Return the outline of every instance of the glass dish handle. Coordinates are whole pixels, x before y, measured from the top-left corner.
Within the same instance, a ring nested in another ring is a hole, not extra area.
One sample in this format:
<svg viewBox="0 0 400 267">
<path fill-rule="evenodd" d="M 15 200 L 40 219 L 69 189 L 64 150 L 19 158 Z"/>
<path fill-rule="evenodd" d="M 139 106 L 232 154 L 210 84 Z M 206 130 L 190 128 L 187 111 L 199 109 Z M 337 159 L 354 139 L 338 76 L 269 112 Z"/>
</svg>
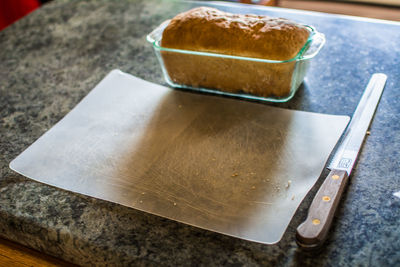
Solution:
<svg viewBox="0 0 400 267">
<path fill-rule="evenodd" d="M 303 54 L 301 55 L 300 60 L 304 60 L 313 58 L 316 54 L 317 55 L 320 50 L 324 45 L 326 40 L 325 39 L 325 35 L 321 33 L 317 32 L 315 32 L 309 45 Z"/>
<path fill-rule="evenodd" d="M 164 30 L 168 25 L 170 22 L 170 20 L 167 20 L 162 23 L 155 29 L 150 33 L 147 35 L 146 40 L 151 43 L 154 44 L 156 44 L 156 42 L 160 41 L 162 37 L 162 34 Z"/>
</svg>

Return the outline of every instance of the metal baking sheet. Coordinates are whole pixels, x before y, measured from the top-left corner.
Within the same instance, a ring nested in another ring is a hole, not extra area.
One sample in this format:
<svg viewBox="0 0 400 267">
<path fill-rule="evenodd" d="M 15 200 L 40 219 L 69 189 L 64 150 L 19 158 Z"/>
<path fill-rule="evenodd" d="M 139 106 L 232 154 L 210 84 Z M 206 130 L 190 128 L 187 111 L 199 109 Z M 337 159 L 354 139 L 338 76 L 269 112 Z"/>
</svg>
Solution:
<svg viewBox="0 0 400 267">
<path fill-rule="evenodd" d="M 348 117 L 287 110 L 234 99 L 178 91 L 145 81 L 115 69 L 109 74 L 65 117 L 11 162 L 10 167 L 15 171 L 37 181 L 67 190 L 116 203 L 198 227 L 248 240 L 269 244 L 279 241 L 301 201 L 317 180 L 331 152 L 348 122 Z"/>
</svg>

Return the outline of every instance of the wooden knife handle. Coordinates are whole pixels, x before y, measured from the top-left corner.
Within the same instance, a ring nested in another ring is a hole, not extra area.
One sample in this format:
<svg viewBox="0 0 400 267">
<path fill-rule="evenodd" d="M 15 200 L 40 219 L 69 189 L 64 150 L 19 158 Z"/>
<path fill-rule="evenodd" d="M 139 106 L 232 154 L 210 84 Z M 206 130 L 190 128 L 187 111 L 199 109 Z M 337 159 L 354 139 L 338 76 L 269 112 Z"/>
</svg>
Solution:
<svg viewBox="0 0 400 267">
<path fill-rule="evenodd" d="M 299 246 L 305 249 L 312 249 L 320 247 L 326 238 L 337 207 L 348 180 L 348 176 L 346 171 L 332 169 L 323 183 L 313 200 L 308 212 L 307 219 L 297 228 L 296 239 Z"/>
</svg>

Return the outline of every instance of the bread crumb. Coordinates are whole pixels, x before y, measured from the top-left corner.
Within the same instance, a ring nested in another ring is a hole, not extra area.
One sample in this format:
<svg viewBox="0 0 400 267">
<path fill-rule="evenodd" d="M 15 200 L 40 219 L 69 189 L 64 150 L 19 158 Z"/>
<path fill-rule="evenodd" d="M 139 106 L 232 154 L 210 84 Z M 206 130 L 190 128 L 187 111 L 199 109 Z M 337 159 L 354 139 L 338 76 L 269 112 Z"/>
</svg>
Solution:
<svg viewBox="0 0 400 267">
<path fill-rule="evenodd" d="M 178 203 L 174 202 L 173 205 L 176 206 L 177 204 Z"/>
<path fill-rule="evenodd" d="M 230 176 L 235 177 L 239 175 L 240 174 L 236 173 L 234 173 Z"/>
<path fill-rule="evenodd" d="M 294 194 L 291 199 L 292 200 L 296 199 L 295 198 Z"/>
<path fill-rule="evenodd" d="M 286 186 L 286 188 L 289 188 L 291 184 L 292 181 L 290 180 L 288 180 Z"/>
<path fill-rule="evenodd" d="M 252 185 L 252 189 L 255 189 L 257 187 L 253 186 Z"/>
<path fill-rule="evenodd" d="M 369 131 L 367 131 L 366 134 L 369 135 L 372 133 Z"/>
</svg>

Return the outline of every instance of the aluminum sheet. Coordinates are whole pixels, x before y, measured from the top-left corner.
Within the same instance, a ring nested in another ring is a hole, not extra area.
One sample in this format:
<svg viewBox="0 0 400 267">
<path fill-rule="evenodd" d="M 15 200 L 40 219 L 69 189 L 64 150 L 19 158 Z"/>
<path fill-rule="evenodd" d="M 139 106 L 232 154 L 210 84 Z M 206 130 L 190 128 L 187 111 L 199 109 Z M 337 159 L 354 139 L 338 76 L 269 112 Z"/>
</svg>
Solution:
<svg viewBox="0 0 400 267">
<path fill-rule="evenodd" d="M 10 163 L 10 167 L 17 172 L 37 181 L 67 190 L 116 203 L 194 226 L 252 241 L 271 244 L 280 240 L 298 206 L 317 180 L 331 152 L 348 122 L 348 117 L 289 110 L 233 99 L 175 90 L 145 81 L 115 69 L 109 74 L 66 116 Z"/>
</svg>

